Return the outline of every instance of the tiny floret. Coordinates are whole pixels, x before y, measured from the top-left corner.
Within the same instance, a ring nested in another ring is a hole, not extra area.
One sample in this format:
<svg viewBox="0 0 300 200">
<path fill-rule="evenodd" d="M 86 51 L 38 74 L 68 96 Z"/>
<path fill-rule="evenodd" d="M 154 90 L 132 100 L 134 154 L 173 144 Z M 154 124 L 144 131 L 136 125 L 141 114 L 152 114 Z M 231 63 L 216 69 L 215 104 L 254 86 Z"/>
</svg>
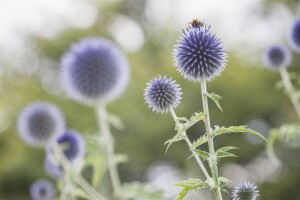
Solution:
<svg viewBox="0 0 300 200">
<path fill-rule="evenodd" d="M 44 167 L 47 174 L 51 177 L 55 179 L 59 179 L 63 176 L 64 172 L 63 166 L 54 160 L 53 160 L 52 156 L 49 155 L 45 157 L 44 162 Z"/>
<path fill-rule="evenodd" d="M 281 45 L 274 45 L 265 50 L 263 57 L 263 58 L 265 65 L 271 69 L 276 70 L 278 70 L 282 68 L 286 68 L 290 65 L 291 61 L 291 54 L 290 52 L 285 46 Z"/>
<path fill-rule="evenodd" d="M 232 196 L 233 200 L 256 200 L 256 199 L 259 195 L 257 190 L 257 186 L 253 183 L 249 182 L 244 182 L 237 185 L 232 192 Z"/>
<path fill-rule="evenodd" d="M 49 103 L 41 102 L 35 102 L 37 103 L 32 103 L 26 106 L 22 111 L 19 116 L 18 121 L 18 131 L 21 137 L 27 144 L 37 146 L 44 146 L 48 143 L 54 140 L 58 135 L 62 133 L 65 128 L 64 118 L 62 114 L 57 107 Z"/>
<path fill-rule="evenodd" d="M 144 93 L 144 97 L 146 102 L 148 105 L 148 107 L 152 109 L 153 111 L 161 113 L 168 112 L 170 108 L 174 108 L 178 106 L 180 102 L 181 98 L 181 89 L 179 85 L 173 80 L 170 78 L 158 76 L 154 78 L 148 83 Z"/>
<path fill-rule="evenodd" d="M 35 200 L 54 200 L 55 198 L 55 189 L 52 183 L 46 180 L 38 180 L 31 185 L 30 190 L 30 194 L 32 199 Z"/>
<path fill-rule="evenodd" d="M 175 64 L 178 70 L 183 77 L 189 80 L 196 81 L 200 81 L 201 79 L 205 79 L 209 80 L 215 77 L 221 73 L 224 69 L 225 65 L 227 61 L 227 55 L 224 46 L 219 38 L 211 32 L 210 28 L 200 21 L 195 19 L 189 24 L 193 25 L 184 30 L 182 35 L 174 49 L 174 53 L 173 53 Z"/>
<path fill-rule="evenodd" d="M 58 139 L 57 137 L 57 142 L 61 147 L 64 154 L 67 159 L 72 162 L 82 159 L 84 156 L 85 151 L 84 146 L 84 141 L 82 137 L 78 132 L 71 130 L 66 130 Z"/>
<path fill-rule="evenodd" d="M 298 17 L 295 21 L 292 27 L 290 35 L 290 43 L 292 47 L 296 52 L 300 53 L 300 17 Z"/>
<path fill-rule="evenodd" d="M 70 97 L 78 101 L 89 104 L 94 104 L 101 100 L 106 102 L 111 101 L 119 96 L 126 88 L 129 78 L 129 68 L 127 60 L 125 56 L 115 44 L 108 40 L 100 37 L 88 37 L 90 38 L 85 38 L 72 45 L 62 58 L 61 63 L 61 68 L 60 73 L 62 86 Z"/>
</svg>

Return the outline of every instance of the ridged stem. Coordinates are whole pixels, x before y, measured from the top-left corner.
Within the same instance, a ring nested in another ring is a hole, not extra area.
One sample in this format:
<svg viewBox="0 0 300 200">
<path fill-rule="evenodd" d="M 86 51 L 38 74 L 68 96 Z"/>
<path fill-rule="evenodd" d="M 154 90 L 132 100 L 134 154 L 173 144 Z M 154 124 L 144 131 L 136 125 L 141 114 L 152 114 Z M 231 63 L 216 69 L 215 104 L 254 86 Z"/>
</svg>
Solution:
<svg viewBox="0 0 300 200">
<path fill-rule="evenodd" d="M 300 107 L 297 94 L 296 94 L 293 86 L 291 82 L 290 77 L 286 69 L 287 68 L 283 68 L 279 70 L 279 71 L 283 84 L 285 88 L 288 93 L 289 97 L 296 112 L 300 120 Z"/>
<path fill-rule="evenodd" d="M 199 166 L 206 178 L 210 183 L 212 186 L 213 184 L 213 182 L 207 171 L 200 158 L 195 152 L 193 152 L 192 144 L 186 134 L 186 132 L 184 132 L 183 131 L 182 136 L 184 136 L 184 138 L 189 148 L 192 153 L 192 154 Z M 181 127 L 183 125 L 181 125 L 175 112 L 172 107 L 171 109 L 170 107 L 170 112 L 176 124 L 176 125 Z"/>
<path fill-rule="evenodd" d="M 114 159 L 114 139 L 112 135 L 110 130 L 106 108 L 105 104 L 103 103 L 99 103 L 96 109 L 96 112 L 97 120 L 100 130 L 100 134 L 102 135 L 103 139 L 103 143 L 105 147 L 107 164 L 108 170 L 114 195 L 119 198 L 120 198 L 120 192 L 121 184 L 119 176 L 117 169 L 116 163 Z"/>
<path fill-rule="evenodd" d="M 203 108 L 205 115 L 204 121 L 205 123 L 206 130 L 208 137 L 208 143 L 209 151 L 210 155 L 214 155 L 215 153 L 213 139 L 213 134 L 211 126 L 210 119 L 208 104 L 207 95 L 206 81 L 205 77 L 203 77 L 200 82 L 201 86 L 201 91 Z M 213 158 L 212 163 L 210 166 L 214 181 L 214 184 L 216 188 L 216 199 L 218 200 L 222 200 L 222 195 L 219 184 L 218 171 L 218 167 L 216 163 L 217 162 L 216 158 Z"/>
</svg>

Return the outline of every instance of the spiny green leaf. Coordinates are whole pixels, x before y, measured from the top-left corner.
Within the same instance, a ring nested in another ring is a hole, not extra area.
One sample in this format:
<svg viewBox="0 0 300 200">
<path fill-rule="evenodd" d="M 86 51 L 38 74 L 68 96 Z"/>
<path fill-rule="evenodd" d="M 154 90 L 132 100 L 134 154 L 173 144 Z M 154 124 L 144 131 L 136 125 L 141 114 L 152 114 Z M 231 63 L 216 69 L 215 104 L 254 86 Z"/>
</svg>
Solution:
<svg viewBox="0 0 300 200">
<path fill-rule="evenodd" d="M 168 144 L 167 149 L 166 147 L 166 152 L 167 152 L 169 147 L 170 147 L 172 143 L 180 141 L 184 139 L 185 137 L 180 134 L 176 134 L 172 139 L 167 140 L 164 144 Z"/>
<path fill-rule="evenodd" d="M 228 179 L 223 177 L 219 177 L 219 185 L 222 191 L 227 192 L 228 193 L 226 189 L 225 189 L 231 181 L 231 180 Z"/>
<path fill-rule="evenodd" d="M 220 101 L 222 98 L 224 98 L 219 95 L 213 92 L 211 93 L 207 93 L 207 96 L 214 101 L 218 108 L 223 112 L 223 111 L 219 103 L 219 99 Z"/>
<path fill-rule="evenodd" d="M 214 132 L 215 136 L 223 134 L 232 133 L 250 133 L 256 135 L 260 137 L 267 142 L 267 141 L 264 136 L 263 136 L 259 133 L 258 132 L 251 129 L 246 126 L 232 126 L 225 128 L 227 127 L 221 127 L 215 126 L 215 128 Z"/>
<path fill-rule="evenodd" d="M 231 146 L 225 146 L 227 147 L 223 147 L 217 150 L 215 153 L 218 159 L 226 157 L 237 157 L 237 156 L 233 154 L 228 152 L 228 151 L 236 149 L 238 149 L 237 147 Z"/>
<path fill-rule="evenodd" d="M 205 117 L 205 113 L 201 112 L 195 112 L 190 118 L 189 120 L 186 120 L 186 122 L 182 124 L 176 125 L 176 128 L 175 129 L 179 132 L 184 132 L 192 126 L 198 122 L 204 119 Z"/>
<path fill-rule="evenodd" d="M 194 149 L 193 152 L 200 156 L 201 158 L 206 159 L 209 157 L 209 152 L 203 151 L 198 149 Z"/>
<path fill-rule="evenodd" d="M 193 142 L 192 147 L 193 148 L 195 149 L 196 148 L 200 146 L 208 141 L 208 137 L 206 133 L 205 135 L 201 136 L 200 138 Z"/>
<path fill-rule="evenodd" d="M 190 190 L 191 189 L 186 188 L 182 188 L 177 197 L 176 196 L 176 200 L 184 200 L 184 196 L 185 198 L 186 196 Z"/>
</svg>

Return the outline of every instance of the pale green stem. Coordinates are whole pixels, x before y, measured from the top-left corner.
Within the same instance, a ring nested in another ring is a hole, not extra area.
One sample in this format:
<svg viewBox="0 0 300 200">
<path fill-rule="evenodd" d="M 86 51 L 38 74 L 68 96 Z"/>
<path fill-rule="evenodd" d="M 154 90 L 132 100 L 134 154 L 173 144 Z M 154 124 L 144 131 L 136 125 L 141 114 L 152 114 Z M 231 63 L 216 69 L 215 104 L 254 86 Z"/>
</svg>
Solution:
<svg viewBox="0 0 300 200">
<path fill-rule="evenodd" d="M 111 133 L 108 120 L 108 114 L 106 110 L 106 107 L 104 103 L 99 103 L 97 108 L 96 109 L 97 113 L 96 111 L 97 120 L 100 130 L 100 132 L 103 138 L 103 143 L 105 147 L 108 171 L 110 178 L 113 191 L 115 195 L 115 197 L 120 197 L 121 193 L 120 192 L 121 184 L 117 168 L 116 163 L 114 159 L 114 139 Z"/>
<path fill-rule="evenodd" d="M 91 196 L 93 200 L 107 200 L 99 193 L 88 183 L 86 181 L 82 176 L 81 174 L 76 174 L 75 182 L 83 189 L 85 190 L 85 192 Z M 58 144 L 54 143 L 52 143 L 51 147 L 52 147 L 54 151 L 54 156 L 55 154 L 56 158 L 66 171 L 72 169 L 72 165 L 71 164 L 67 159 L 64 154 L 61 148 Z M 73 195 L 74 191 L 71 191 L 71 196 L 73 200 Z M 72 185 L 72 181 L 70 179 L 69 181 Z M 74 187 L 71 188 L 74 190 Z M 70 185 L 69 186 L 70 188 Z"/>
<path fill-rule="evenodd" d="M 280 75 L 284 86 L 286 90 L 287 91 L 294 108 L 295 109 L 298 116 L 300 119 L 300 107 L 297 94 L 295 92 L 294 88 L 292 84 L 288 73 L 286 69 L 287 68 L 283 68 L 279 70 Z"/>
<path fill-rule="evenodd" d="M 184 133 L 181 133 L 185 140 L 189 148 L 192 153 L 192 154 L 199 166 L 205 176 L 208 181 L 209 181 L 210 185 L 213 185 L 213 182 L 207 171 L 200 158 L 193 150 L 192 144 L 186 134 L 186 132 L 182 132 Z M 170 112 L 176 124 L 177 125 L 181 127 L 182 126 L 179 121 L 177 116 L 173 109 L 174 108 L 170 108 Z"/>
<path fill-rule="evenodd" d="M 207 98 L 207 94 L 206 81 L 205 77 L 203 77 L 200 82 L 201 84 L 201 89 L 203 108 L 205 115 L 204 121 L 205 123 L 206 130 L 208 137 L 208 143 L 209 151 L 210 155 L 215 155 L 214 145 L 213 140 L 213 133 L 211 127 L 209 111 Z M 218 200 L 222 200 L 222 195 L 220 190 L 218 174 L 218 168 L 217 166 L 210 166 L 214 181 L 214 184 L 216 188 L 216 197 Z M 213 160 L 213 161 L 212 165 L 215 165 L 216 160 Z"/>
</svg>

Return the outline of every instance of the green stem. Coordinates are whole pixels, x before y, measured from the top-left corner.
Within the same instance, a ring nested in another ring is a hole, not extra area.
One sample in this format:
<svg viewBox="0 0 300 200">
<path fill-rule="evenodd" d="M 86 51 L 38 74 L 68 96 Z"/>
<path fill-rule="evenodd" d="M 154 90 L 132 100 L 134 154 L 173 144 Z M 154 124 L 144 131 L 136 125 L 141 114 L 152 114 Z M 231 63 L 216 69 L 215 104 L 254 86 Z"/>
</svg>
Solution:
<svg viewBox="0 0 300 200">
<path fill-rule="evenodd" d="M 181 135 L 185 137 L 186 138 L 184 138 L 192 153 L 199 166 L 206 178 L 209 182 L 212 186 L 213 184 L 213 182 L 207 171 L 200 158 L 195 152 L 193 152 L 192 144 L 186 134 L 186 132 L 181 133 L 183 134 Z M 173 109 L 174 108 L 170 108 L 170 112 L 176 124 L 177 125 L 181 127 L 181 125 L 176 114 Z"/>
<path fill-rule="evenodd" d="M 287 68 L 283 68 L 279 70 L 280 75 L 284 86 L 286 90 L 287 91 L 294 108 L 295 109 L 298 116 L 300 119 L 300 107 L 297 95 L 295 92 L 294 88 L 291 82 L 290 77 L 286 69 Z"/>
<path fill-rule="evenodd" d="M 205 118 L 204 119 L 206 130 L 208 137 L 208 144 L 210 155 L 215 155 L 214 145 L 213 140 L 213 134 L 210 121 L 209 109 L 208 107 L 207 94 L 206 81 L 205 77 L 203 77 L 200 82 L 201 84 L 201 89 L 203 109 L 205 114 Z M 222 195 L 220 189 L 218 175 L 218 168 L 216 162 L 217 162 L 216 158 L 213 158 L 212 163 L 210 166 L 214 181 L 214 184 L 216 188 L 216 197 L 218 200 L 222 200 Z"/>
<path fill-rule="evenodd" d="M 96 109 L 97 111 L 97 121 L 100 128 L 100 133 L 102 134 L 103 138 L 103 143 L 105 147 L 107 164 L 108 168 L 108 172 L 110 177 L 112 187 L 115 197 L 117 197 L 122 194 L 120 192 L 121 184 L 119 176 L 117 169 L 116 163 L 114 159 L 114 140 L 112 135 L 110 131 L 109 123 L 107 117 L 107 113 L 105 105 L 106 104 L 100 103 Z"/>
</svg>

